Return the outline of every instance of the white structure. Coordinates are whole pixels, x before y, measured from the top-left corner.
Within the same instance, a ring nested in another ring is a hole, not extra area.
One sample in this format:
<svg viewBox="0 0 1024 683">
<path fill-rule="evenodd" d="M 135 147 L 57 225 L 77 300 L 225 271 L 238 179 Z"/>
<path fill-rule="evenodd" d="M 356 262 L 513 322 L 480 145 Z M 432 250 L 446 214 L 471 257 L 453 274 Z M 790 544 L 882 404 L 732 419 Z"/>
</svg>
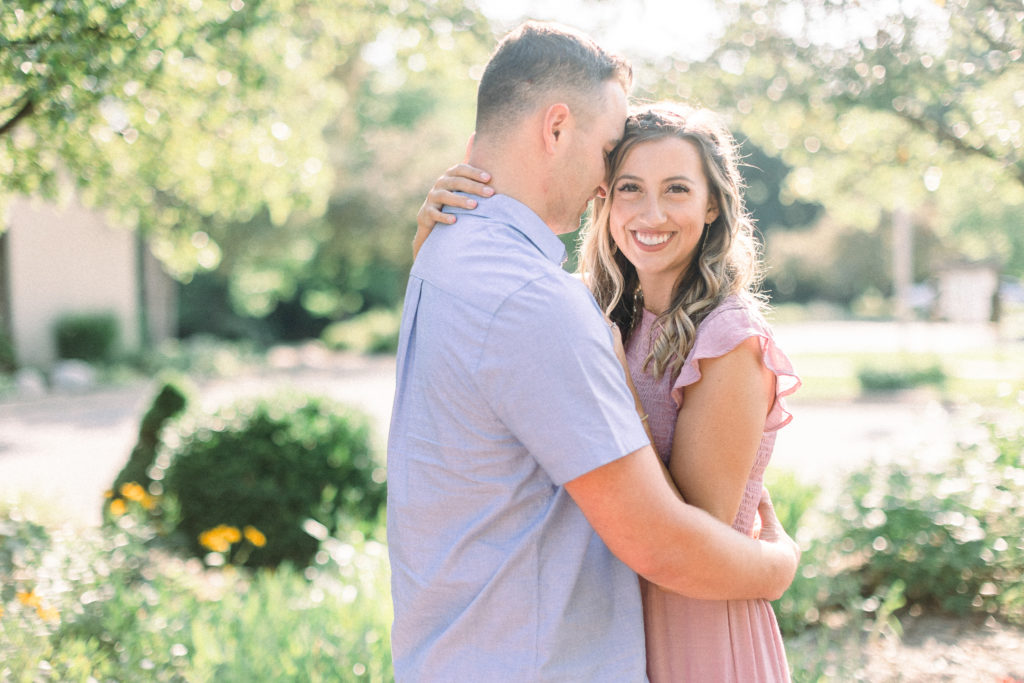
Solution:
<svg viewBox="0 0 1024 683">
<path fill-rule="evenodd" d="M 974 323 L 982 323 L 991 321 L 993 311 L 993 304 L 999 285 L 999 271 L 994 265 L 987 263 L 976 264 L 958 264 L 945 267 L 938 274 L 938 315 L 941 319 L 953 322 Z"/>
<path fill-rule="evenodd" d="M 173 335 L 176 312 L 175 286 L 134 231 L 111 228 L 100 212 L 88 209 L 72 199 L 65 207 L 31 199 L 16 199 L 10 208 L 6 233 L 0 236 L 0 321 L 12 340 L 19 365 L 49 368 L 57 359 L 54 326 L 58 319 L 67 314 L 112 313 L 119 322 L 118 351 L 135 351 L 148 342 L 157 342 Z"/>
</svg>

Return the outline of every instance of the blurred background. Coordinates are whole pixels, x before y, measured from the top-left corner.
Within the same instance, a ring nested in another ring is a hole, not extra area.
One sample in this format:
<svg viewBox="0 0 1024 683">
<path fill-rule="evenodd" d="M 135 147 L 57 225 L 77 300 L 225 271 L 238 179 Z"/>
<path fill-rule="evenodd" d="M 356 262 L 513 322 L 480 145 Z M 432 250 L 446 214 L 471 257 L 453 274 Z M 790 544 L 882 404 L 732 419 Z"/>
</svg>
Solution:
<svg viewBox="0 0 1024 683">
<path fill-rule="evenodd" d="M 4 231 L 0 240 L 0 368 L 46 367 L 60 356 L 53 328 L 61 317 L 79 313 L 112 313 L 122 354 L 153 350 L 163 341 L 204 335 L 267 344 L 317 338 L 332 346 L 352 344 L 350 321 L 392 318 L 404 291 L 415 212 L 435 176 L 462 156 L 473 125 L 476 80 L 498 35 L 523 16 L 560 20 L 581 27 L 635 62 L 638 99 L 684 99 L 721 110 L 744 145 L 749 202 L 761 232 L 770 269 L 767 286 L 777 307 L 814 305 L 814 317 L 1002 323 L 1008 337 L 1018 336 L 1024 265 L 1022 135 L 1019 3 L 938 2 L 934 0 L 697 2 L 634 0 L 575 2 L 315 2 L 292 0 L 157 3 L 88 1 L 4 3 L 0 101 L 0 165 Z"/>
<path fill-rule="evenodd" d="M 35 547 L 11 520 L 45 517 L 40 529 L 70 523 L 101 530 L 92 551 L 122 546 L 123 509 L 113 522 L 102 492 L 138 505 L 163 494 L 162 474 L 193 434 L 228 434 L 227 417 L 211 425 L 185 421 L 161 438 L 160 387 L 188 385 L 182 392 L 195 415 L 211 415 L 234 402 L 287 388 L 330 398 L 365 413 L 370 463 L 353 491 L 383 482 L 383 449 L 394 380 L 393 357 L 417 211 L 434 178 L 462 157 L 472 132 L 477 81 L 497 39 L 525 17 L 570 23 L 633 61 L 636 99 L 698 102 L 723 113 L 744 150 L 748 204 L 757 221 L 779 343 L 794 359 L 805 385 L 791 400 L 796 420 L 781 433 L 774 466 L 776 497 L 802 532 L 808 569 L 786 604 L 776 603 L 790 647 L 800 636 L 801 680 L 1024 680 L 1024 529 L 1004 525 L 1020 515 L 1024 402 L 1024 5 L 1019 0 L 5 0 L 0 8 L 0 494 L 8 496 L 7 526 L 0 524 L 0 619 L 28 607 L 50 617 L 39 600 L 46 585 L 78 616 L 48 621 L 45 647 L 28 635 L 0 646 L 52 650 L 23 662 L 77 661 L 52 649 L 82 611 L 122 648 L 116 659 L 122 671 L 221 672 L 223 680 L 278 680 L 272 659 L 249 671 L 217 668 L 229 655 L 204 652 L 198 635 L 125 655 L 126 631 L 110 635 L 112 615 L 135 609 L 108 596 L 103 619 L 88 611 L 100 603 L 86 577 L 75 590 L 35 575 L 10 539 Z M 351 540 L 334 507 L 307 512 L 321 549 L 290 590 L 348 593 L 309 579 L 309 566 L 347 576 L 367 559 L 366 577 L 345 584 L 376 596 L 356 627 L 361 655 L 333 653 L 346 664 L 339 680 L 389 677 L 382 548 Z M 956 664 L 946 648 L 920 654 L 921 679 L 879 661 L 907 664 L 902 627 L 930 614 L 966 649 L 999 650 L 1006 658 L 967 657 L 979 678 L 943 678 Z M 201 596 L 217 567 L 248 563 L 207 545 L 190 551 L 202 558 Z M 311 655 L 295 665 L 310 678 L 336 679 Z M 181 532 L 181 490 L 161 524 Z M 136 529 L 155 525 L 149 508 L 139 508 Z M 922 525 L 944 528 L 944 540 L 920 536 Z M 359 538 L 384 541 L 382 532 L 360 527 Z M 205 519 L 195 530 L 223 527 L 227 519 Z M 247 652 L 288 648 L 274 639 Z M 900 489 L 905 478 L 934 487 Z"/>
</svg>

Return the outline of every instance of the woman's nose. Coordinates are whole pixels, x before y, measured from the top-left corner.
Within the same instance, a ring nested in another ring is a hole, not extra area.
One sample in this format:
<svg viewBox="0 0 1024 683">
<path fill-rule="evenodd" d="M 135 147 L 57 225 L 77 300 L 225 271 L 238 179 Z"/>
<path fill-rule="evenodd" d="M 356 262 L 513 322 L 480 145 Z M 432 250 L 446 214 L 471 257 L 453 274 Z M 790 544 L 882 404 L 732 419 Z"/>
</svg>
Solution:
<svg viewBox="0 0 1024 683">
<path fill-rule="evenodd" d="M 648 196 L 645 199 L 638 216 L 639 221 L 646 227 L 657 227 L 663 224 L 666 219 L 665 214 L 657 197 Z"/>
</svg>

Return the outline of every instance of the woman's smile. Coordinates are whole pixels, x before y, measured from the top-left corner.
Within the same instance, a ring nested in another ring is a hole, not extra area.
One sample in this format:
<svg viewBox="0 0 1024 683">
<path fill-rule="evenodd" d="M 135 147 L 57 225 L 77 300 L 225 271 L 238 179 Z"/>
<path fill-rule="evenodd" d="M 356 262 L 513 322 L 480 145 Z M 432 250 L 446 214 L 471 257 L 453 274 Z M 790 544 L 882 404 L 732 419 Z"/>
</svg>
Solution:
<svg viewBox="0 0 1024 683">
<path fill-rule="evenodd" d="M 644 294 L 646 305 L 658 306 L 657 302 L 669 303 L 673 289 L 697 253 L 705 225 L 714 221 L 718 215 L 717 204 L 711 196 L 699 150 L 692 141 L 669 137 L 637 144 L 627 153 L 612 184 L 609 230 L 616 245 L 635 268 Z"/>
<path fill-rule="evenodd" d="M 635 241 L 638 243 L 639 248 L 652 251 L 656 250 L 664 246 L 675 234 L 671 232 L 649 231 L 631 231 Z"/>
</svg>

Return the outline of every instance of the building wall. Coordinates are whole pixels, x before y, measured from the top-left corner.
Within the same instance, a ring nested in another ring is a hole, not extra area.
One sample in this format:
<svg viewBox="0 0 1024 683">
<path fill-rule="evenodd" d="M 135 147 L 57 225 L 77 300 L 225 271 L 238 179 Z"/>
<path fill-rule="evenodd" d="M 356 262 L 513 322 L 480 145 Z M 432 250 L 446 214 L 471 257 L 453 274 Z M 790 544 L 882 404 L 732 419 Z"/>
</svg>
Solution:
<svg viewBox="0 0 1024 683">
<path fill-rule="evenodd" d="M 137 350 L 140 345 L 136 236 L 132 231 L 108 227 L 100 213 L 86 208 L 76 201 L 60 206 L 29 199 L 18 199 L 11 206 L 8 217 L 7 269 L 12 336 L 19 365 L 48 367 L 57 359 L 53 326 L 62 315 L 112 312 L 119 320 L 119 350 Z M 155 342 L 173 331 L 173 305 L 165 304 L 156 311 L 149 311 L 150 329 L 158 328 L 161 333 L 153 337 Z M 148 299 L 164 301 L 173 289 L 168 277 L 157 268 L 147 278 Z"/>
<path fill-rule="evenodd" d="M 993 299 L 999 287 L 998 272 L 995 267 L 980 265 L 978 266 L 950 267 L 939 274 L 938 313 L 942 319 L 953 322 L 976 323 L 991 321 Z"/>
</svg>

